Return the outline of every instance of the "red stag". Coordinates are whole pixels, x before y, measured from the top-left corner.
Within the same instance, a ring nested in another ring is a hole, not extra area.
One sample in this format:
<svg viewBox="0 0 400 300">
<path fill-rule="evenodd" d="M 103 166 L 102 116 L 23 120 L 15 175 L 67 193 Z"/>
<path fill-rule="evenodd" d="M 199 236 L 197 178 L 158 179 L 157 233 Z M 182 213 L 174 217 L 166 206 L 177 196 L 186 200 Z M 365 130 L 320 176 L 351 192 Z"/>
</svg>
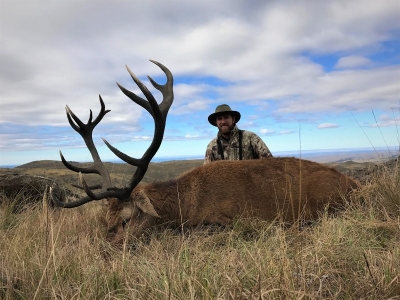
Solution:
<svg viewBox="0 0 400 300">
<path fill-rule="evenodd" d="M 102 185 L 89 187 L 82 177 L 82 187 L 88 196 L 73 202 L 64 202 L 54 198 L 55 203 L 61 207 L 70 208 L 79 206 L 94 200 L 108 199 L 107 223 L 109 240 L 115 242 L 122 241 L 127 223 L 132 236 L 139 237 L 147 229 L 159 223 L 166 222 L 191 226 L 203 223 L 229 224 L 236 217 L 254 217 L 266 220 L 279 220 L 290 223 L 300 220 L 309 220 L 317 218 L 320 212 L 328 205 L 333 208 L 342 206 L 347 195 L 357 186 L 357 182 L 332 168 L 310 161 L 293 158 L 270 158 L 261 160 L 221 161 L 204 165 L 187 172 L 172 180 L 151 183 L 143 186 L 138 186 L 146 171 L 151 160 L 156 153 L 163 139 L 168 111 L 173 101 L 173 76 L 167 68 L 156 61 L 152 61 L 166 73 L 167 81 L 165 85 L 159 85 L 149 77 L 151 84 L 163 94 L 163 100 L 159 105 L 153 96 L 132 72 L 127 68 L 132 78 L 148 100 L 141 98 L 118 84 L 124 94 L 151 114 L 155 123 L 154 137 L 150 146 L 140 159 L 133 158 L 119 151 L 104 140 L 106 144 L 114 154 L 124 161 L 137 167 L 126 188 L 111 187 L 110 175 L 102 163 L 92 139 L 92 130 L 110 110 L 105 110 L 105 106 L 100 96 L 101 110 L 96 119 L 92 122 L 92 111 L 87 124 L 82 123 L 67 106 L 66 110 L 69 123 L 83 138 L 94 160 L 93 168 L 81 168 L 68 163 L 60 152 L 61 158 L 66 167 L 76 172 L 100 174 L 102 178 Z M 100 188 L 101 192 L 95 194 L 92 190 Z"/>
</svg>

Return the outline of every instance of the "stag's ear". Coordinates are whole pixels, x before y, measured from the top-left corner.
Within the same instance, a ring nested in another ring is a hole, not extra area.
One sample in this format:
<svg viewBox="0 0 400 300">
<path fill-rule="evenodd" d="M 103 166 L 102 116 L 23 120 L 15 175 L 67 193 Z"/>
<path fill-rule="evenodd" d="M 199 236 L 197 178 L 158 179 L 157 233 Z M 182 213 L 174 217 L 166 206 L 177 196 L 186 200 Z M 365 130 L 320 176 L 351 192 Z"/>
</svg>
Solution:
<svg viewBox="0 0 400 300">
<path fill-rule="evenodd" d="M 135 203 L 139 209 L 143 211 L 145 213 L 155 217 L 160 218 L 160 217 L 156 211 L 155 211 L 154 207 L 147 196 L 143 190 L 141 191 L 140 192 L 140 197 L 137 198 L 135 202 Z"/>
</svg>

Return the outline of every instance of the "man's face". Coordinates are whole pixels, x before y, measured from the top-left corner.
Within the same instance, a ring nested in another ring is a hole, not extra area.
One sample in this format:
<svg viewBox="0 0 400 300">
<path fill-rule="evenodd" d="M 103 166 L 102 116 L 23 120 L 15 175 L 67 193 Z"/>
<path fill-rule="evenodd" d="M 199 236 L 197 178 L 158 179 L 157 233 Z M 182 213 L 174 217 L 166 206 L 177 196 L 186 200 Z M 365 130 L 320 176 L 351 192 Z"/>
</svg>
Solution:
<svg viewBox="0 0 400 300">
<path fill-rule="evenodd" d="M 225 135 L 229 135 L 231 131 L 234 127 L 235 118 L 229 114 L 228 113 L 226 114 L 220 115 L 216 117 L 216 124 L 221 134 Z"/>
</svg>

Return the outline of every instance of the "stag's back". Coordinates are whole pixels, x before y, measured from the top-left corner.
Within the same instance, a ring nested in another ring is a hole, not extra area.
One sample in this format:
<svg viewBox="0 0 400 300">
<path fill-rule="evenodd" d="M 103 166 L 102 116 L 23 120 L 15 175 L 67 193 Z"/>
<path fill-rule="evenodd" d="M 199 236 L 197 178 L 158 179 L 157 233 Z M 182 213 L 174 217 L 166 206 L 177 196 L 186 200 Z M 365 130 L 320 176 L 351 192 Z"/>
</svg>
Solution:
<svg viewBox="0 0 400 300">
<path fill-rule="evenodd" d="M 299 218 L 310 219 L 315 219 L 327 204 L 334 209 L 343 205 L 346 200 L 346 196 L 357 186 L 357 182 L 334 169 L 314 162 L 292 158 L 269 158 L 261 160 L 229 161 L 218 161 L 200 167 L 181 175 L 177 180 L 183 216 L 190 223 L 196 223 L 202 220 L 212 222 L 225 224 L 237 217 L 258 217 L 268 220 L 280 219 L 286 222 L 291 222 Z"/>
</svg>

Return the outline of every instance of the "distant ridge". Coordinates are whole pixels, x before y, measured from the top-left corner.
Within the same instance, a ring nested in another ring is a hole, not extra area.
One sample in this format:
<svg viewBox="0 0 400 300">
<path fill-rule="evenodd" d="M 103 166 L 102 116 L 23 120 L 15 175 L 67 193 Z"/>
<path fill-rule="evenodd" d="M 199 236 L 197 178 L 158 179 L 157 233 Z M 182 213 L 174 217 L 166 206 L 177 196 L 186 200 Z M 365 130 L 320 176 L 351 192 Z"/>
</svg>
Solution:
<svg viewBox="0 0 400 300">
<path fill-rule="evenodd" d="M 34 161 L 24 164 L 17 166 L 16 168 L 32 169 L 33 168 L 41 168 L 52 169 L 65 168 L 62 162 L 61 161 L 51 160 L 40 160 L 38 161 Z M 77 162 L 73 162 L 71 163 L 75 163 Z"/>
<path fill-rule="evenodd" d="M 61 161 L 53 160 L 40 160 L 38 161 L 34 161 L 24 164 L 17 166 L 12 166 L 12 168 L 17 169 L 67 169 Z M 149 164 L 155 164 L 159 165 L 168 164 L 176 162 L 180 162 L 183 164 L 188 164 L 195 163 L 195 165 L 200 165 L 204 159 L 177 159 L 175 160 L 169 160 L 156 162 L 152 162 Z M 120 161 L 116 162 L 103 162 L 105 166 L 119 165 L 126 164 L 125 162 Z M 91 162 L 83 162 L 69 161 L 71 164 L 83 166 L 87 164 L 91 164 Z M 4 166 L 0 166 L 0 168 L 9 168 Z"/>
</svg>

